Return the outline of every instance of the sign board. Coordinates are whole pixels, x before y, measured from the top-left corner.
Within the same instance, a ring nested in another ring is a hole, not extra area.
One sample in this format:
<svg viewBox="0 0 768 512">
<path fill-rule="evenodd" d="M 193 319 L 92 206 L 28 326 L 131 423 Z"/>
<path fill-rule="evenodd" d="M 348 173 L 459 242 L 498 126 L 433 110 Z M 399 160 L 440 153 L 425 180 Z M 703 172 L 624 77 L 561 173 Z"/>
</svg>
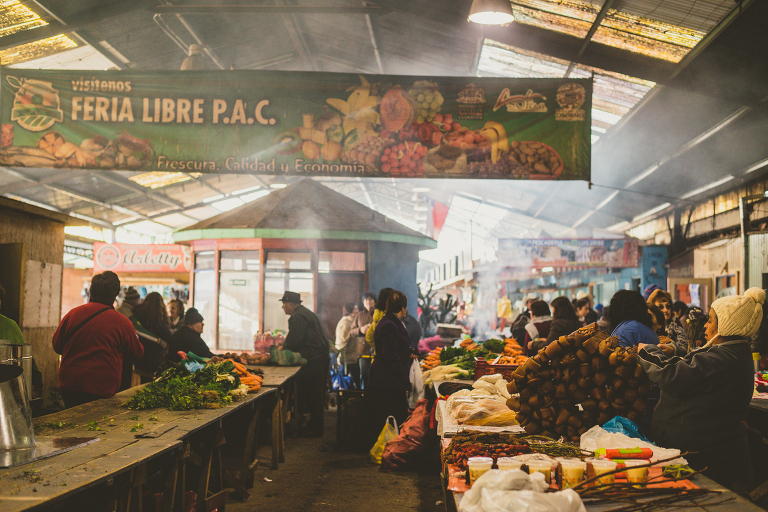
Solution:
<svg viewBox="0 0 768 512">
<path fill-rule="evenodd" d="M 578 268 L 591 267 L 595 268 L 606 267 L 614 268 L 625 267 L 638 267 L 639 263 L 638 241 L 634 239 L 499 239 L 499 260 L 502 265 L 510 267 L 541 268 Z"/>
<path fill-rule="evenodd" d="M 560 180 L 590 180 L 592 79 L 554 79 L 454 77 L 427 77 L 267 71 L 174 72 L 88 71 L 2 69 L 0 73 L 0 123 L 0 165 L 21 167 L 316 176 L 464 178 Z"/>
<path fill-rule="evenodd" d="M 109 270 L 117 273 L 124 272 L 155 273 L 182 272 L 189 272 L 191 268 L 191 253 L 190 248 L 186 246 L 169 244 L 163 245 L 119 244 L 121 243 L 108 244 L 101 242 L 94 242 L 94 273 Z"/>
</svg>

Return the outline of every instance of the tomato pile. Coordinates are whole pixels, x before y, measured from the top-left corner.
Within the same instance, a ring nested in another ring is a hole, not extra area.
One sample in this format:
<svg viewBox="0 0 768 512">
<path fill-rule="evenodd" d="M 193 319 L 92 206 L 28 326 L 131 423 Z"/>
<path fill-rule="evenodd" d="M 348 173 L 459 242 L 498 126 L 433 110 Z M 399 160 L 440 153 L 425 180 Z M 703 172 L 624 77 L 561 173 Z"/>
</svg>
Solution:
<svg viewBox="0 0 768 512">
<path fill-rule="evenodd" d="M 422 161 L 427 152 L 428 148 L 419 142 L 406 141 L 384 148 L 381 158 L 382 165 L 381 169 L 385 173 L 393 175 L 422 175 L 424 170 Z"/>
<path fill-rule="evenodd" d="M 499 457 L 511 457 L 532 452 L 528 445 L 524 444 L 464 444 L 455 448 L 453 458 L 453 463 L 466 470 L 467 465 L 467 459 L 471 457 L 492 457 L 495 463 Z"/>
</svg>

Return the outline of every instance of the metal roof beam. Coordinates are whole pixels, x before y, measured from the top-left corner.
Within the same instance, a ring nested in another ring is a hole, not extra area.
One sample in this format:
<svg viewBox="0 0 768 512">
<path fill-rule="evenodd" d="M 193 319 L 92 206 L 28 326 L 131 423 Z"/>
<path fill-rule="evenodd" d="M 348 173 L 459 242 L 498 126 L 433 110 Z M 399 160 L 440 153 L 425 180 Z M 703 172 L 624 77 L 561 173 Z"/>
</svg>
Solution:
<svg viewBox="0 0 768 512">
<path fill-rule="evenodd" d="M 231 14 L 352 14 L 379 15 L 385 12 L 381 6 L 366 3 L 362 6 L 303 5 L 281 5 L 247 4 L 211 5 L 189 4 L 156 5 L 148 8 L 151 12 L 163 14 L 167 13 L 180 14 L 216 14 L 220 13 Z"/>
<path fill-rule="evenodd" d="M 574 59 L 570 63 L 564 75 L 564 79 L 569 76 L 577 62 L 581 58 L 595 33 L 614 2 L 614 0 L 606 0 L 585 37 Z"/>
<path fill-rule="evenodd" d="M 104 2 L 94 7 L 80 11 L 64 19 L 53 12 L 47 7 L 46 3 L 40 0 L 21 0 L 20 3 L 41 16 L 49 24 L 44 26 L 20 31 L 0 38 L 0 50 L 32 42 L 65 33 L 73 32 L 88 26 L 144 7 L 148 2 L 144 0 L 113 0 L 109 2 Z"/>
<path fill-rule="evenodd" d="M 19 173 L 9 168 L 0 167 L 0 169 L 14 176 L 21 178 L 22 181 L 16 182 L 0 187 L 0 194 L 4 194 L 15 193 L 19 191 L 61 181 L 67 179 L 81 176 L 90 172 L 86 170 L 77 169 L 66 171 L 43 178 L 36 181 L 21 177 Z"/>
<path fill-rule="evenodd" d="M 37 185 L 39 185 L 82 201 L 90 203 L 127 215 L 141 218 L 143 220 L 151 220 L 148 216 L 131 209 L 116 205 L 107 203 L 79 192 L 73 191 L 59 186 L 55 186 L 49 183 L 43 183 L 39 180 L 28 175 L 14 168 L 4 168 L 5 171 L 13 174 L 26 181 L 33 182 Z M 165 227 L 173 228 L 170 225 Z"/>
</svg>

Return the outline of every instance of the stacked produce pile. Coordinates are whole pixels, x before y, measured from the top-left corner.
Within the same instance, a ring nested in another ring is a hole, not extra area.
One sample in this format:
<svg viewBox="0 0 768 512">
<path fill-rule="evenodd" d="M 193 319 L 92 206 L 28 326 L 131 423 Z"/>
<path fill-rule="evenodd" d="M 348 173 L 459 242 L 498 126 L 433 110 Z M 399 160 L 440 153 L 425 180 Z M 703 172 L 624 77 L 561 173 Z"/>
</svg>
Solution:
<svg viewBox="0 0 768 512">
<path fill-rule="evenodd" d="M 628 349 L 619 346 L 618 339 L 601 332 L 593 324 L 551 343 L 514 372 L 508 390 L 511 395 L 520 394 L 509 399 L 507 403 L 510 409 L 518 411 L 517 420 L 529 434 L 539 434 L 553 438 L 564 436 L 577 443 L 580 435 L 596 424 L 602 424 L 618 414 L 636 422 L 644 415 L 650 390 L 650 383 L 643 369 L 637 362 L 636 348 Z M 581 404 L 581 411 L 576 407 Z"/>
<path fill-rule="evenodd" d="M 502 364 L 517 365 L 524 364 L 528 358 L 523 355 L 522 348 L 514 338 L 509 338 L 504 341 L 493 339 L 487 341 L 483 343 L 483 347 L 491 353 L 498 353 L 502 355 L 496 360 L 490 359 L 495 364 Z"/>
<path fill-rule="evenodd" d="M 517 365 L 525 363 L 528 358 L 522 355 L 522 349 L 514 339 L 501 340 L 493 339 L 488 340 L 479 345 L 467 337 L 461 343 L 459 347 L 436 348 L 429 353 L 421 364 L 425 384 L 435 380 L 443 380 L 456 378 L 467 379 L 473 379 L 475 374 L 475 358 L 483 358 L 490 362 L 496 361 L 496 364 L 502 364 Z"/>
<path fill-rule="evenodd" d="M 472 389 L 463 389 L 456 392 L 449 397 L 446 403 L 446 411 L 452 415 L 458 424 L 482 426 L 494 426 L 503 427 L 517 425 L 515 413 L 506 406 L 506 401 L 511 397 L 507 390 L 508 382 L 498 374 L 483 376 L 473 383 Z"/>
<path fill-rule="evenodd" d="M 268 354 L 264 354 L 244 352 L 229 352 L 215 356 L 209 359 L 212 362 L 220 362 L 224 360 L 230 359 L 244 365 L 265 365 L 270 363 L 270 358 Z"/>
<path fill-rule="evenodd" d="M 207 408 L 217 408 L 231 404 L 233 400 L 242 399 L 248 394 L 260 390 L 261 379 L 238 363 L 230 360 L 219 362 L 210 362 L 203 368 L 193 373 L 184 362 L 167 369 L 157 379 L 135 393 L 123 406 L 132 409 L 145 409 L 163 407 L 173 410 L 183 410 Z"/>
</svg>

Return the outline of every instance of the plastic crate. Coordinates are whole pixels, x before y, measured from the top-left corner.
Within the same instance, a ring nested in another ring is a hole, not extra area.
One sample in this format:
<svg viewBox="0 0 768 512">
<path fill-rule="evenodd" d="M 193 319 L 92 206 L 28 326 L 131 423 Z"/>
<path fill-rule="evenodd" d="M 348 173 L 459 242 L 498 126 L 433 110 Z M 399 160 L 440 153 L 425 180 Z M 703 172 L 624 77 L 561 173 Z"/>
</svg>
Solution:
<svg viewBox="0 0 768 512">
<path fill-rule="evenodd" d="M 357 452 L 367 452 L 370 448 L 367 433 L 365 390 L 339 390 L 337 394 L 337 417 L 336 434 L 338 447 L 343 450 L 351 450 Z"/>
<path fill-rule="evenodd" d="M 512 374 L 520 365 L 500 364 L 491 364 L 482 358 L 476 358 L 475 360 L 474 381 L 485 375 L 501 374 L 505 380 L 510 381 L 512 380 Z"/>
</svg>

